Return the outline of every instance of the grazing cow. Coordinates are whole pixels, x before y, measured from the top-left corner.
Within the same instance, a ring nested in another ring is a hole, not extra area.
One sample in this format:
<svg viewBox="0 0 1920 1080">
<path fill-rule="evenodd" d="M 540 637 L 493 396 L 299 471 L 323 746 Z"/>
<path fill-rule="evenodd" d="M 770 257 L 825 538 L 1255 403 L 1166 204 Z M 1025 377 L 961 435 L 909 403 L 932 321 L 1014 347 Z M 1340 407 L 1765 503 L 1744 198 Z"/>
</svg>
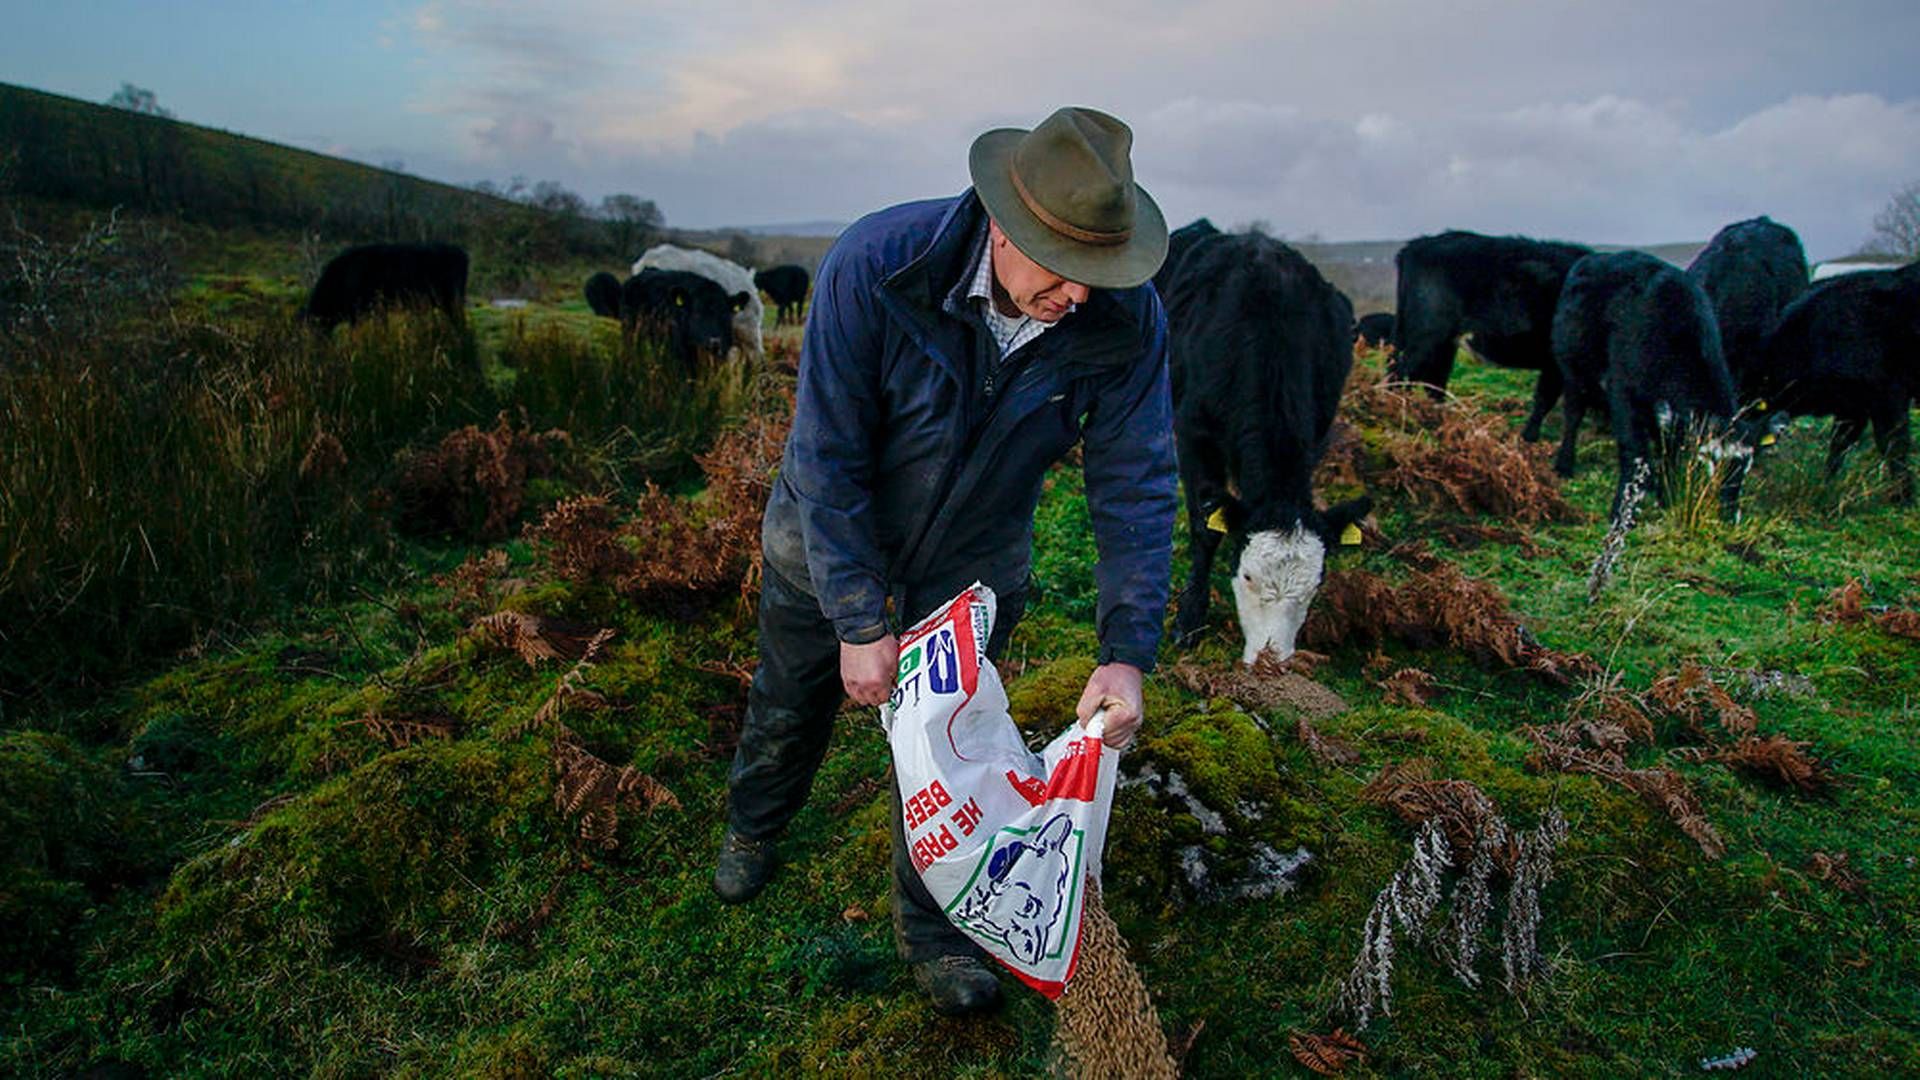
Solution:
<svg viewBox="0 0 1920 1080">
<path fill-rule="evenodd" d="M 1688 267 L 1687 274 L 1704 290 L 1712 304 L 1720 333 L 1723 353 L 1738 392 L 1747 395 L 1747 371 L 1757 363 L 1766 338 L 1787 306 L 1808 288 L 1807 263 L 1802 245 L 1794 231 L 1763 216 L 1729 225 L 1719 231 Z"/>
<path fill-rule="evenodd" d="M 467 252 L 458 246 L 439 243 L 382 243 L 349 247 L 327 263 L 300 314 L 324 331 L 340 323 L 353 321 L 383 307 L 430 305 L 440 308 L 456 323 L 463 319 L 469 263 Z"/>
<path fill-rule="evenodd" d="M 764 358 L 762 331 L 764 308 L 751 272 L 737 263 L 705 251 L 662 244 L 649 249 L 632 265 L 632 273 L 637 274 L 647 269 L 691 272 L 705 277 L 719 285 L 731 299 L 733 324 L 733 340 L 749 358 L 757 362 Z"/>
<path fill-rule="evenodd" d="M 1786 309 L 1764 347 L 1760 365 L 1750 373 L 1753 392 L 1765 401 L 1764 408 L 1800 415 L 1832 415 L 1835 419 L 1827 463 L 1828 474 L 1837 473 L 1850 449 L 1871 422 L 1876 443 L 1894 477 L 1896 502 L 1911 502 L 1909 410 L 1920 391 L 1920 262 L 1899 269 L 1853 273 L 1818 283 Z"/>
<path fill-rule="evenodd" d="M 1170 233 L 1168 252 L 1160 270 L 1154 275 L 1153 282 L 1157 292 L 1164 298 L 1167 294 L 1185 256 L 1201 241 L 1221 234 L 1208 218 L 1202 217 Z"/>
<path fill-rule="evenodd" d="M 1395 317 L 1392 313 L 1376 312 L 1360 317 L 1355 325 L 1354 334 L 1355 338 L 1369 348 L 1379 348 L 1392 342 L 1395 324 Z"/>
<path fill-rule="evenodd" d="M 1648 483 L 1662 499 L 1661 470 L 1651 456 L 1656 448 L 1678 453 L 1685 424 L 1697 421 L 1716 424 L 1715 441 L 1737 411 L 1733 383 L 1725 363 L 1711 303 L 1697 282 L 1673 265 L 1638 251 L 1590 255 L 1578 261 L 1566 278 L 1552 324 L 1553 353 L 1566 385 L 1565 426 L 1555 467 L 1565 477 L 1574 473 L 1577 430 L 1588 408 L 1600 404 L 1608 410 L 1618 450 L 1619 472 L 1612 514 L 1619 517 L 1626 489 L 1643 459 L 1654 466 Z M 1721 491 L 1723 513 L 1734 517 L 1744 467 L 1736 467 Z M 1739 446 L 1732 451 L 1745 457 L 1751 452 Z"/>
<path fill-rule="evenodd" d="M 1212 561 L 1224 534 L 1246 538 L 1232 580 L 1244 641 L 1243 661 L 1252 664 L 1266 648 L 1287 659 L 1323 575 L 1326 554 L 1371 507 L 1364 497 L 1322 512 L 1314 507 L 1310 476 L 1322 454 L 1351 362 L 1351 303 L 1299 254 L 1281 241 L 1258 235 L 1223 235 L 1195 244 L 1172 282 L 1168 302 L 1176 437 L 1191 538 L 1192 574 L 1179 600 L 1176 633 L 1182 644 L 1191 643 L 1205 625 Z"/>
<path fill-rule="evenodd" d="M 810 283 L 808 272 L 802 266 L 785 264 L 754 273 L 753 280 L 757 288 L 768 295 L 776 305 L 776 324 L 799 321 Z"/>
<path fill-rule="evenodd" d="M 584 291 L 587 302 L 593 313 L 602 317 L 619 318 L 622 284 L 613 274 L 602 271 L 594 274 L 587 280 Z"/>
<path fill-rule="evenodd" d="M 1396 354 L 1390 371 L 1396 379 L 1430 384 L 1437 394 L 1447 386 L 1455 360 L 1456 340 L 1467 334 L 1466 344 L 1476 357 L 1499 366 L 1540 371 L 1531 412 L 1521 434 L 1526 441 L 1538 440 L 1542 422 L 1561 394 L 1561 375 L 1552 355 L 1551 327 L 1561 286 L 1571 266 L 1591 251 L 1581 246 L 1515 237 L 1492 237 L 1464 231 L 1451 231 L 1410 241 L 1397 253 Z"/>
<path fill-rule="evenodd" d="M 648 334 L 664 339 L 670 356 L 690 373 L 704 356 L 717 359 L 725 355 L 733 334 L 734 302 L 719 285 L 704 276 L 685 271 L 648 270 L 633 275 L 621 288 L 619 315 L 627 335 Z"/>
</svg>

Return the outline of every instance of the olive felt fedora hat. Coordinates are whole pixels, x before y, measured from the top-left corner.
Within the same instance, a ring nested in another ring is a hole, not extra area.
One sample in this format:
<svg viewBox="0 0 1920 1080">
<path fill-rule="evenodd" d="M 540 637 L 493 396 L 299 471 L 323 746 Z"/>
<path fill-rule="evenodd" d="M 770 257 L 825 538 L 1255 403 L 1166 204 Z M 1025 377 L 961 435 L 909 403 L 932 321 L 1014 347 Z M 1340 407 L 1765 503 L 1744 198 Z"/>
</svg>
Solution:
<svg viewBox="0 0 1920 1080">
<path fill-rule="evenodd" d="M 974 187 L 990 216 L 1020 251 L 1053 273 L 1076 283 L 1102 288 L 1130 288 L 1150 279 L 1165 259 L 1169 232 L 1159 207 L 1134 180 L 1130 160 L 1132 131 L 1116 117 L 1088 108 L 1070 107 L 1059 109 L 1033 130 L 993 129 L 979 136 L 970 148 L 969 165 Z"/>
</svg>

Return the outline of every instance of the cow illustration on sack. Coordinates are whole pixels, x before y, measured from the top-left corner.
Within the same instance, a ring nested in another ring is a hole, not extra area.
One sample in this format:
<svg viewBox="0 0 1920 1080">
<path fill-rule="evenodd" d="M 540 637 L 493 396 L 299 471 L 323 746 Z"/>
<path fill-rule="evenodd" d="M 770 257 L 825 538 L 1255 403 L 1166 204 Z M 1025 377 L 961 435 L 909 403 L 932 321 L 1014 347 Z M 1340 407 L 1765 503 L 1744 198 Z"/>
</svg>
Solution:
<svg viewBox="0 0 1920 1080">
<path fill-rule="evenodd" d="M 975 933 L 1002 942 L 1013 955 L 1029 963 L 1038 963 L 1054 943 L 1069 905 L 1076 860 L 1067 850 L 1076 838 L 1071 819 L 1064 813 L 1055 815 L 1029 837 L 998 845 L 987 859 L 986 875 L 951 914 L 954 922 Z"/>
</svg>

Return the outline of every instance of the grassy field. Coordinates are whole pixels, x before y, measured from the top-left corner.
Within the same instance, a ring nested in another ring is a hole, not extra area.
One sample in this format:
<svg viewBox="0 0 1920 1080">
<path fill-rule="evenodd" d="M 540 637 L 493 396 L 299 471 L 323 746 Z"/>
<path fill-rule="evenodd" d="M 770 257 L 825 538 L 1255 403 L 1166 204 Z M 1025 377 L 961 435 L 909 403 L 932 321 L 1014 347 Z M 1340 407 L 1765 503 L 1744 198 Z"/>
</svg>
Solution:
<svg viewBox="0 0 1920 1080">
<path fill-rule="evenodd" d="M 446 343 L 403 321 L 304 353 L 303 364 L 443 356 L 484 407 L 425 420 L 416 393 L 396 384 L 360 436 L 365 466 L 342 474 L 359 533 L 313 541 L 319 555 L 387 535 L 376 568 L 339 564 L 331 586 L 275 575 L 297 600 L 242 607 L 183 654 L 140 660 L 149 673 L 83 696 L 6 697 L 0 755 L 8 953 L 0 986 L 0 1071 L 59 1076 L 114 1062 L 154 1075 L 1034 1075 L 1050 1068 L 1051 1007 L 1011 983 L 1004 1013 L 964 1023 L 932 1015 L 892 955 L 887 913 L 886 748 L 870 712 L 848 710 L 770 892 L 744 910 L 720 906 L 707 886 L 754 635 L 741 515 L 779 446 L 751 418 L 782 411 L 784 375 L 719 386 L 682 416 L 643 368 L 620 376 L 618 345 L 559 290 L 522 311 L 473 310 L 468 331 Z M 1429 777 L 1473 782 L 1517 831 L 1559 811 L 1569 830 L 1541 899 L 1541 975 L 1503 986 L 1496 910 L 1476 990 L 1406 939 L 1392 975 L 1393 1010 L 1360 1033 L 1372 1053 L 1351 1075 L 1692 1075 L 1702 1060 L 1752 1046 L 1751 1076 L 1875 1076 L 1920 1071 L 1920 736 L 1913 726 L 1920 656 L 1885 613 L 1920 606 L 1913 511 L 1889 507 L 1864 449 L 1838 484 L 1819 477 L 1824 428 L 1801 424 L 1755 474 L 1743 522 L 1687 524 L 1649 507 L 1597 602 L 1587 600 L 1613 483 L 1611 443 L 1589 439 L 1559 518 L 1466 511 L 1385 481 L 1416 442 L 1445 458 L 1455 449 L 1374 412 L 1353 412 L 1355 475 L 1328 479 L 1336 496 L 1365 482 L 1379 507 L 1366 545 L 1336 557 L 1326 594 L 1369 575 L 1400 583 L 1449 565 L 1498 589 L 1534 640 L 1592 662 L 1564 684 L 1386 624 L 1322 631 L 1316 680 L 1348 706 L 1312 725 L 1353 752 L 1331 764 L 1302 740 L 1294 709 L 1190 689 L 1193 671 L 1225 676 L 1240 652 L 1222 576 L 1211 629 L 1178 679 L 1170 646 L 1149 689 L 1147 726 L 1124 771 L 1181 774 L 1196 804 L 1141 783 L 1121 791 L 1110 840 L 1106 897 L 1193 1076 L 1305 1075 L 1286 1050 L 1289 1034 L 1354 1024 L 1334 1007 L 1375 897 L 1409 853 L 1416 830 L 1365 791 L 1382 770 L 1424 759 Z M 402 456 L 499 405 L 527 408 L 603 464 L 540 481 L 492 540 L 458 529 L 406 534 L 372 494 Z M 1076 471 L 1052 477 L 1038 517 L 1034 599 L 1006 668 L 1017 720 L 1037 739 L 1066 724 L 1094 654 L 1092 546 Z M 1622 752 L 1635 770 L 1674 769 L 1726 850 L 1717 858 L 1622 784 L 1544 766 L 1524 728 L 1561 723 L 1602 692 L 1637 698 L 1650 728 Z M 1758 734 L 1803 741 L 1831 779 L 1811 793 L 1700 757 L 1724 736 L 1654 706 L 1656 681 L 1698 664 L 1757 715 Z M 1529 379 L 1463 360 L 1454 411 L 1511 441 Z M 223 297 L 284 293 L 281 271 L 188 278 L 189 303 L 212 321 L 271 318 Z M 1235 899 L 1260 845 L 1314 856 L 1296 890 L 1267 899 Z M 526 660 L 475 625 L 495 610 L 547 617 L 562 658 Z M 616 522 L 522 531 L 581 493 L 608 493 Z M 1425 705 L 1390 700 L 1383 674 L 1419 668 L 1441 694 Z M 303 422 L 255 467 L 291 478 L 312 430 Z M 706 459 L 706 489 L 683 455 L 722 428 L 739 439 Z M 1829 594 L 1858 580 L 1866 617 L 1848 620 Z M 612 631 L 576 665 L 582 635 Z"/>
</svg>

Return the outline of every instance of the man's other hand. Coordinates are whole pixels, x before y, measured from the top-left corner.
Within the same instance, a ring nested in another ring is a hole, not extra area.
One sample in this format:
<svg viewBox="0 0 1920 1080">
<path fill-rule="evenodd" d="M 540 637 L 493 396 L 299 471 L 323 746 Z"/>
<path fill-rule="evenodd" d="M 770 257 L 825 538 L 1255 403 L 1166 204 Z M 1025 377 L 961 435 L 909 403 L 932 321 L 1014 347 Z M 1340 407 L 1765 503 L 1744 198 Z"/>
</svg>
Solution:
<svg viewBox="0 0 1920 1080">
<path fill-rule="evenodd" d="M 1076 710 L 1080 723 L 1084 726 L 1102 706 L 1106 709 L 1103 743 L 1108 747 L 1123 748 L 1131 743 L 1143 719 L 1142 671 L 1132 665 L 1116 662 L 1097 667 L 1090 677 Z"/>
<path fill-rule="evenodd" d="M 894 687 L 899 657 L 899 644 L 896 635 L 888 634 L 873 642 L 861 645 L 840 643 L 840 671 L 847 696 L 860 705 L 878 706 L 886 703 Z"/>
</svg>

